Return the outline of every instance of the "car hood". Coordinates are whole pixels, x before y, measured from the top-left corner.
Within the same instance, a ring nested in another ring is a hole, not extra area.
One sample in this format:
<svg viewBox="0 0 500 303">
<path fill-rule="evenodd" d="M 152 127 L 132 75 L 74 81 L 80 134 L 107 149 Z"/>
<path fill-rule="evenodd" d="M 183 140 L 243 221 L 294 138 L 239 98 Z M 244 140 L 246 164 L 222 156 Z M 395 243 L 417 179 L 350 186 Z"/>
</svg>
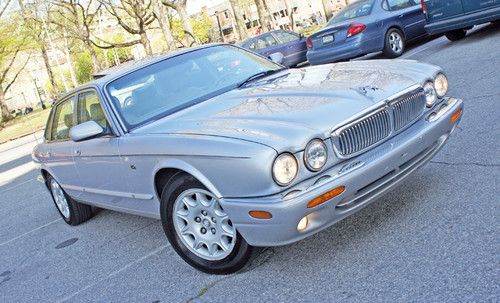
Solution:
<svg viewBox="0 0 500 303">
<path fill-rule="evenodd" d="M 340 63 L 287 70 L 252 83 L 243 88 L 230 91 L 158 120 L 133 131 L 132 133 L 150 134 L 198 135 L 226 137 L 255 142 L 269 146 L 280 152 L 286 150 L 292 152 L 301 151 L 311 138 L 328 138 L 334 128 L 348 121 L 363 111 L 416 84 L 421 85 L 432 78 L 439 71 L 439 67 L 407 60 L 369 60 Z"/>
</svg>

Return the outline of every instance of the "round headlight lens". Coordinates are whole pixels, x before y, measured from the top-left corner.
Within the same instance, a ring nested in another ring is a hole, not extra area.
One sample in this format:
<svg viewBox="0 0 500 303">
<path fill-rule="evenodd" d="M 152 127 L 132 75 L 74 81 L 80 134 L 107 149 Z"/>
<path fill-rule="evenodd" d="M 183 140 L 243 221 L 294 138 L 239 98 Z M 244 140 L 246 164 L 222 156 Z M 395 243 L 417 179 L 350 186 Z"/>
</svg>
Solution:
<svg viewBox="0 0 500 303">
<path fill-rule="evenodd" d="M 272 173 L 273 173 L 273 177 L 277 184 L 281 186 L 285 186 L 289 184 L 294 180 L 297 175 L 298 171 L 298 164 L 296 158 L 292 154 L 288 153 L 281 153 L 275 160 L 273 164 Z"/>
<path fill-rule="evenodd" d="M 424 89 L 426 101 L 426 105 L 427 107 L 431 107 L 435 102 L 437 99 L 437 95 L 435 90 L 434 85 L 432 82 L 428 82 L 424 85 Z"/>
<path fill-rule="evenodd" d="M 441 73 L 439 73 L 436 77 L 434 81 L 434 86 L 437 96 L 437 97 L 441 98 L 447 93 L 448 87 L 448 81 L 445 75 Z"/>
<path fill-rule="evenodd" d="M 315 171 L 319 171 L 326 164 L 327 160 L 327 150 L 326 146 L 323 141 L 318 139 L 314 139 L 308 143 L 305 149 L 304 154 L 304 160 L 306 167 L 310 170 Z"/>
</svg>

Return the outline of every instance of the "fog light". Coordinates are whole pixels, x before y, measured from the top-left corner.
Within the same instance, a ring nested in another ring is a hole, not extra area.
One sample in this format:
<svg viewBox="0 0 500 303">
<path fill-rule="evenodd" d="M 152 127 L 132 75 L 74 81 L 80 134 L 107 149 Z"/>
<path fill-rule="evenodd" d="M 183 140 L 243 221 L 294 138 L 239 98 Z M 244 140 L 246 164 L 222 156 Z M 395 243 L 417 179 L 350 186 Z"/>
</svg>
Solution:
<svg viewBox="0 0 500 303">
<path fill-rule="evenodd" d="M 299 231 L 303 231 L 307 228 L 308 224 L 308 216 L 306 216 L 302 218 L 299 222 L 297 226 L 297 230 Z"/>
</svg>

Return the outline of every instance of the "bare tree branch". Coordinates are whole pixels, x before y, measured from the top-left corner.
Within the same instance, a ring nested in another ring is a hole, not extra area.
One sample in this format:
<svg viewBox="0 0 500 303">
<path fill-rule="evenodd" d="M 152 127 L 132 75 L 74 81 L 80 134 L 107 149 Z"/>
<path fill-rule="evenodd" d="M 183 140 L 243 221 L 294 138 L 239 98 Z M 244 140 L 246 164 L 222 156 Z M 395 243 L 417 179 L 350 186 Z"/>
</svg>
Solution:
<svg viewBox="0 0 500 303">
<path fill-rule="evenodd" d="M 96 43 L 92 40 L 89 41 L 95 46 L 102 49 L 121 48 L 125 47 L 129 47 L 141 43 L 141 40 L 135 40 L 128 42 L 120 43 L 110 42 L 95 36 L 96 39 L 104 43 L 108 44 L 107 46 L 103 46 Z"/>
<path fill-rule="evenodd" d="M 4 3 L 3 7 L 0 8 L 0 17 L 2 16 L 8 7 L 11 1 L 12 0 L 7 0 L 5 4 Z"/>
<path fill-rule="evenodd" d="M 11 80 L 3 90 L 3 91 L 5 95 L 10 88 L 14 82 L 15 82 L 19 75 L 25 68 L 29 61 L 31 57 L 31 54 L 30 54 L 22 66 L 17 72 Z"/>
</svg>

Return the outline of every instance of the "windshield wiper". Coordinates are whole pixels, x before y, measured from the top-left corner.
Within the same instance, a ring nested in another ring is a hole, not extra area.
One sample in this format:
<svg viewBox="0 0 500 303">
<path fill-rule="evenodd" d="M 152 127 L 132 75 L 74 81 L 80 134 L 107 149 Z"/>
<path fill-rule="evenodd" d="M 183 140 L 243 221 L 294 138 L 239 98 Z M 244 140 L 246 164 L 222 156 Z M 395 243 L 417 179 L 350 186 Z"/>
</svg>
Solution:
<svg viewBox="0 0 500 303">
<path fill-rule="evenodd" d="M 268 70 L 260 72 L 249 77 L 245 80 L 240 83 L 237 87 L 239 88 L 244 86 L 250 82 L 257 79 L 265 77 L 270 75 L 287 69 L 288 68 L 278 68 L 280 69 L 272 70 Z"/>
</svg>

